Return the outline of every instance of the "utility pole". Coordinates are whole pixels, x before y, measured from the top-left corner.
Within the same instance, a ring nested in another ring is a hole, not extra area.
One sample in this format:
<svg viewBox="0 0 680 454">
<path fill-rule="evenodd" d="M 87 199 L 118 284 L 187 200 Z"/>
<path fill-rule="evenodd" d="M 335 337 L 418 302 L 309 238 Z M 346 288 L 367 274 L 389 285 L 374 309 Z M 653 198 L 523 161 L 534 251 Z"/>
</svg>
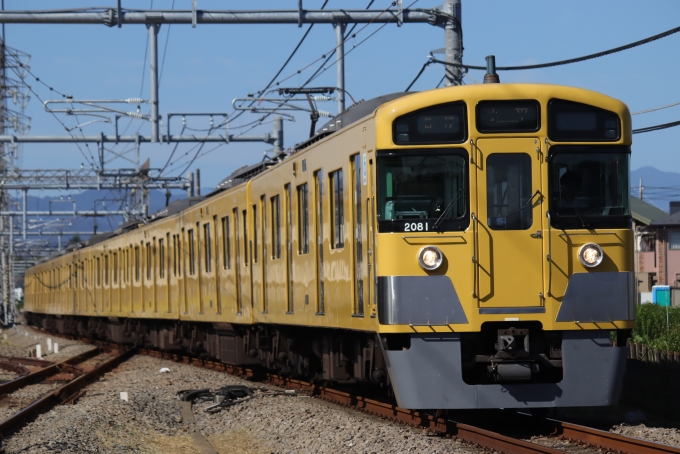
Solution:
<svg viewBox="0 0 680 454">
<path fill-rule="evenodd" d="M 462 15 L 461 0 L 444 0 L 443 10 L 446 15 L 445 30 L 445 62 L 460 65 L 462 64 L 463 51 L 462 32 Z M 461 85 L 463 76 L 462 67 L 459 66 L 445 65 L 446 86 L 457 85 Z"/>
<path fill-rule="evenodd" d="M 643 196 L 643 192 L 644 188 L 642 184 L 642 180 L 640 177 L 639 184 L 639 199 L 642 200 Z"/>
</svg>

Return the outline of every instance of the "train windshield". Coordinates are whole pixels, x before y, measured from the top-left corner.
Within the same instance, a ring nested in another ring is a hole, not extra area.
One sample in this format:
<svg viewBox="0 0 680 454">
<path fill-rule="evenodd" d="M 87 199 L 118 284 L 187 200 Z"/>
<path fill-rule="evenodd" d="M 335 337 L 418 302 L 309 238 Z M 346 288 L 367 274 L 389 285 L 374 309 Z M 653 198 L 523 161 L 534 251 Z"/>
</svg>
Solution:
<svg viewBox="0 0 680 454">
<path fill-rule="evenodd" d="M 468 212 L 469 198 L 467 190 L 468 186 L 467 155 L 463 150 L 429 150 L 425 151 L 391 152 L 379 152 L 377 162 L 379 232 L 386 232 L 464 230 L 469 224 Z"/>
<path fill-rule="evenodd" d="M 556 151 L 554 146 L 550 159 L 550 209 L 552 225 L 559 228 L 629 228 L 630 217 L 629 194 L 629 149 L 618 148 L 603 153 L 596 148 L 585 150 L 581 147 L 568 148 Z"/>
</svg>

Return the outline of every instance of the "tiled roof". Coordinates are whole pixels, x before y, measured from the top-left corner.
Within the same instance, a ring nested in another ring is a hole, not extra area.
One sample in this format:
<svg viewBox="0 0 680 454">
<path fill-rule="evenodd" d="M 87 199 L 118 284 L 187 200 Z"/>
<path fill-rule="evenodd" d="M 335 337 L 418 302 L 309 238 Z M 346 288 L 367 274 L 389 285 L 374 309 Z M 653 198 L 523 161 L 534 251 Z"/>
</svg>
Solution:
<svg viewBox="0 0 680 454">
<path fill-rule="evenodd" d="M 671 227 L 680 226 L 680 211 L 672 215 L 669 215 L 661 219 L 653 221 L 650 225 L 656 227 Z"/>
<path fill-rule="evenodd" d="M 655 221 L 668 217 L 668 213 L 638 198 L 630 196 L 630 198 L 632 217 L 636 221 L 646 225 L 654 224 Z"/>
</svg>

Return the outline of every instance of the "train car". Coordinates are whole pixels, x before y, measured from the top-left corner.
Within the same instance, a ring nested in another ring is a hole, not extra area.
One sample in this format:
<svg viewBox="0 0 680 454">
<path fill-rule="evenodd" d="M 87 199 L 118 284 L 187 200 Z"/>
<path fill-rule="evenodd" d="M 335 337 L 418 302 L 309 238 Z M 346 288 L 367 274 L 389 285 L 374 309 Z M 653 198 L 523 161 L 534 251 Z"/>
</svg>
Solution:
<svg viewBox="0 0 680 454">
<path fill-rule="evenodd" d="M 516 408 L 609 405 L 618 401 L 626 359 L 625 341 L 634 325 L 635 311 L 632 238 L 629 202 L 630 112 L 622 102 L 589 90 L 553 85 L 495 83 L 389 95 L 356 104 L 321 128 L 313 137 L 276 159 L 238 170 L 209 195 L 173 203 L 144 224 L 125 225 L 27 270 L 25 313 L 30 323 L 61 332 L 200 355 L 233 364 L 256 365 L 293 376 L 338 383 L 372 383 L 390 390 L 401 407 L 417 409 Z"/>
</svg>

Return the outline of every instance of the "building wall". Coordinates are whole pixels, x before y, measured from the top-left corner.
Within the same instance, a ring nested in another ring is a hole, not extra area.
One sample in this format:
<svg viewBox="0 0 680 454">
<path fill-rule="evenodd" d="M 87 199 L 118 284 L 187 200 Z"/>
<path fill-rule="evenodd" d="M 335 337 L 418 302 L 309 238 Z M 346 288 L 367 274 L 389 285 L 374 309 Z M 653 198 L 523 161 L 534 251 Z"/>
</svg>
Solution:
<svg viewBox="0 0 680 454">
<path fill-rule="evenodd" d="M 680 286 L 680 282 L 677 281 L 680 280 L 680 250 L 670 250 L 670 243 L 666 240 L 667 249 L 666 254 L 667 252 L 666 280 L 667 285 L 676 286 Z M 668 233 L 673 231 L 680 232 L 680 229 L 669 229 L 665 232 L 666 234 L 666 239 Z"/>
</svg>

